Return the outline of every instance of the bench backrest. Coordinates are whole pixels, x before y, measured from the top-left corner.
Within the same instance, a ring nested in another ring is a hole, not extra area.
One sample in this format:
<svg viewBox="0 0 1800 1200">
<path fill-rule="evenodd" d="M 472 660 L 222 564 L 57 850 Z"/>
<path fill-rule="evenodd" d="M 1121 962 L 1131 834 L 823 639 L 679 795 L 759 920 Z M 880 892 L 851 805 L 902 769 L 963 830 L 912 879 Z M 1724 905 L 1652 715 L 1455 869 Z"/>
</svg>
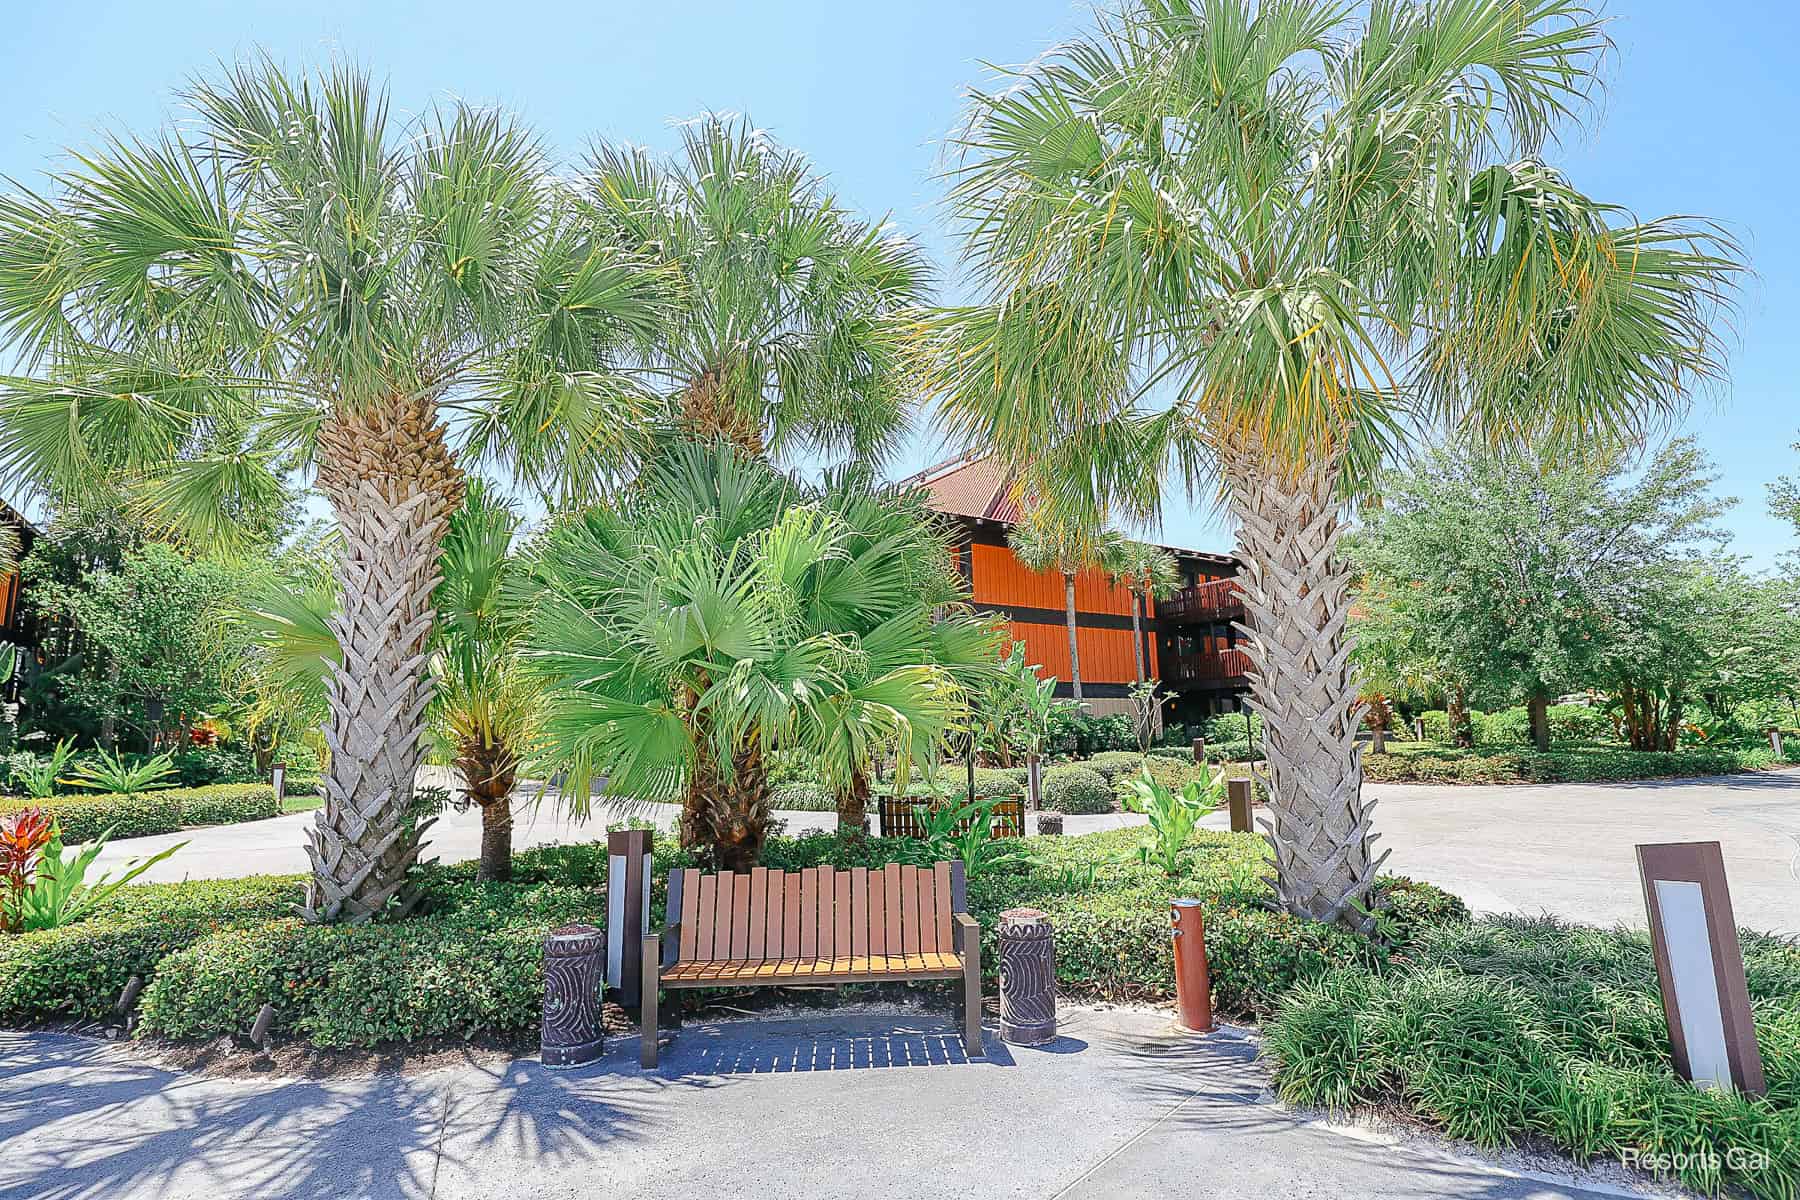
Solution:
<svg viewBox="0 0 1800 1200">
<path fill-rule="evenodd" d="M 883 796 L 878 798 L 879 828 L 882 837 L 924 837 L 926 832 L 915 807 L 925 807 L 928 802 L 918 798 Z M 992 817 L 989 834 L 995 838 L 1025 836 L 1024 798 L 1014 796 L 997 798 L 983 802 L 991 806 Z M 960 806 L 965 802 L 959 798 L 940 798 L 929 803 L 931 811 Z M 965 833 L 974 820 L 972 815 L 957 824 L 955 833 Z"/>
<path fill-rule="evenodd" d="M 670 922 L 679 919 L 678 935 L 664 950 L 664 962 L 813 960 L 955 952 L 952 913 L 967 912 L 963 863 L 942 861 L 928 868 L 896 865 L 879 868 L 836 869 L 826 866 L 787 873 L 759 868 L 747 873 L 677 870 L 670 873 L 668 907 Z"/>
</svg>

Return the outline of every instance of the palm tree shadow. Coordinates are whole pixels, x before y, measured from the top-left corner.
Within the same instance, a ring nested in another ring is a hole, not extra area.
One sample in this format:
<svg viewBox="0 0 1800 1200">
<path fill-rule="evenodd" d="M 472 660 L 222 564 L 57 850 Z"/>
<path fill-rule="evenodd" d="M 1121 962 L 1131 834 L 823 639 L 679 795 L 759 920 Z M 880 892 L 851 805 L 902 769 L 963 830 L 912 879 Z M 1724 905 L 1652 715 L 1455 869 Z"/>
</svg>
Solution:
<svg viewBox="0 0 1800 1200">
<path fill-rule="evenodd" d="M 330 1198 L 428 1196 L 440 1171 L 463 1166 L 493 1146 L 516 1146 L 546 1167 L 584 1161 L 609 1144 L 642 1138 L 645 1119 L 671 1081 L 649 1078 L 628 1088 L 607 1085 L 607 1075 L 562 1075 L 522 1061 L 488 1073 L 459 1068 L 413 1077 L 386 1075 L 353 1079 L 240 1080 L 203 1077 L 132 1060 L 103 1044 L 65 1035 L 0 1035 L 0 1200 L 104 1200 L 123 1195 L 200 1194 Z"/>
<path fill-rule="evenodd" d="M 684 1025 L 664 1055 L 658 1074 L 687 1083 L 734 1076 L 912 1068 L 946 1068 L 1015 1067 L 1010 1049 L 989 1030 L 983 1032 L 983 1057 L 968 1056 L 958 1029 L 918 1025 L 887 1014 L 856 1015 L 836 1013 L 827 1018 L 733 1021 Z"/>
</svg>

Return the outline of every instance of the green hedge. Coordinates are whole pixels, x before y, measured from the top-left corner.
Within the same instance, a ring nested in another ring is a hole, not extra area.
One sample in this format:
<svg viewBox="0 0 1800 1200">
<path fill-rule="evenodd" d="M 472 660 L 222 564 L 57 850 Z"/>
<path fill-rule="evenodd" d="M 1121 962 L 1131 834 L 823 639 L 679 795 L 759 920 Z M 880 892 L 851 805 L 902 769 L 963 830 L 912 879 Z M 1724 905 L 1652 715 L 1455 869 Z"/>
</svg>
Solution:
<svg viewBox="0 0 1800 1200">
<path fill-rule="evenodd" d="M 173 788 L 142 793 L 63 795 L 43 800 L 0 799 L 0 815 L 32 807 L 43 807 L 55 817 L 67 844 L 89 842 L 111 827 L 115 840 L 172 833 L 187 827 L 258 820 L 280 815 L 271 784 L 248 783 L 213 785 L 195 788 Z"/>
<path fill-rule="evenodd" d="M 1683 1184 L 1714 1195 L 1728 1188 L 1778 1200 L 1800 1196 L 1800 949 L 1789 940 L 1744 933 L 1746 971 L 1769 1088 L 1766 1099 L 1697 1089 L 1674 1075 L 1648 934 L 1565 925 L 1551 919 L 1499 918 L 1422 929 L 1403 960 L 1343 967 L 1302 984 L 1282 1001 L 1263 1043 L 1277 1065 L 1279 1092 L 1289 1102 L 1340 1109 L 1401 1104 L 1455 1136 L 1490 1146 L 1544 1137 L 1583 1160 L 1597 1156 L 1664 1160 Z"/>
<path fill-rule="evenodd" d="M 572 919 L 603 923 L 606 851 L 599 843 L 521 851 L 512 884 L 478 884 L 471 864 L 422 870 L 423 913 L 405 921 L 352 927 L 306 927 L 288 915 L 302 888 L 299 876 L 124 888 L 93 918 L 63 929 L 0 938 L 0 1020 L 17 1023 L 76 1017 L 104 1018 L 132 973 L 150 981 L 140 1008 L 144 1033 L 184 1039 L 246 1033 L 262 1003 L 275 1004 L 278 1032 L 323 1046 L 367 1046 L 432 1036 L 521 1035 L 536 1023 L 541 1002 L 541 944 L 546 929 Z M 1000 911 L 1026 903 L 1047 910 L 1058 925 L 1058 976 L 1069 994 L 1118 1000 L 1167 996 L 1173 989 L 1167 914 L 1171 898 L 1191 895 L 1204 900 L 1217 999 L 1224 1011 L 1265 1013 L 1292 984 L 1375 953 L 1371 944 L 1346 932 L 1266 911 L 1265 845 L 1256 837 L 1208 831 L 1197 836 L 1180 875 L 1170 878 L 1136 860 L 1138 830 L 1123 830 L 1081 837 L 1034 839 L 1030 864 L 970 881 L 971 909 L 983 925 L 989 974 L 996 962 L 995 928 Z M 789 871 L 821 864 L 876 867 L 910 858 L 916 841 L 815 835 L 770 839 L 764 865 Z M 1378 903 L 1394 910 L 1397 930 L 1461 914 L 1460 903 L 1433 888 L 1386 879 Z M 662 921 L 667 870 L 692 861 L 672 845 L 658 843 L 651 920 Z"/>
<path fill-rule="evenodd" d="M 1392 746 L 1386 754 L 1364 754 L 1364 776 L 1371 781 L 1465 784 L 1532 782 L 1583 782 L 1722 775 L 1774 765 L 1772 752 L 1766 747 L 1686 749 L 1669 752 L 1637 751 L 1619 747 L 1589 747 L 1553 750 L 1548 753 L 1529 751 L 1499 753 L 1414 746 Z M 1800 761 L 1800 746 L 1785 747 L 1787 762 Z"/>
<path fill-rule="evenodd" d="M 63 928 L 0 936 L 0 1019 L 14 1024 L 56 1019 L 101 1019 L 107 1016 L 133 973 L 150 980 L 165 957 L 222 930 L 265 927 L 268 922 L 287 915 L 303 895 L 299 877 L 263 877 L 228 880 L 207 880 L 126 887 L 102 902 L 96 912 L 79 922 Z"/>
<path fill-rule="evenodd" d="M 1042 772 L 1041 803 L 1044 809 L 1070 814 L 1094 814 L 1112 812 L 1114 807 L 1112 787 L 1100 772 L 1086 766 L 1069 764 L 1052 767 Z"/>
</svg>

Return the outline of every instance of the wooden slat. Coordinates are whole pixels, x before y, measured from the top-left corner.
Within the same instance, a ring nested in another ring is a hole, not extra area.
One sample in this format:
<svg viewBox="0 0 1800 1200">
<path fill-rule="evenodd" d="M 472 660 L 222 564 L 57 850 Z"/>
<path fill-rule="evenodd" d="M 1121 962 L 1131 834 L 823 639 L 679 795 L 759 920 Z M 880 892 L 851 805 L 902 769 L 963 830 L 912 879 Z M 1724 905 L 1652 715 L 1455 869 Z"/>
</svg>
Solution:
<svg viewBox="0 0 1800 1200">
<path fill-rule="evenodd" d="M 698 915 L 700 907 L 701 875 L 697 869 L 687 869 L 682 872 L 682 892 L 680 914 L 679 944 L 677 961 L 691 961 L 695 959 L 698 933 Z"/>
<path fill-rule="evenodd" d="M 902 953 L 902 888 L 903 868 L 897 864 L 889 864 L 884 868 L 885 884 L 885 900 L 886 952 L 891 955 Z"/>
<path fill-rule="evenodd" d="M 851 897 L 851 880 L 849 871 L 840 871 L 835 874 L 834 941 L 834 959 L 845 959 L 853 954 L 852 931 L 852 921 L 853 909 Z"/>
<path fill-rule="evenodd" d="M 784 957 L 799 957 L 800 950 L 800 875 L 796 872 L 785 874 L 782 942 L 784 949 Z"/>
<path fill-rule="evenodd" d="M 919 869 L 909 866 L 901 868 L 901 953 L 908 958 L 919 956 L 921 949 L 918 917 L 919 901 Z M 890 955 L 894 952 L 890 945 Z"/>
<path fill-rule="evenodd" d="M 719 875 L 719 886 L 714 924 L 713 961 L 729 961 L 732 957 L 732 925 L 737 893 L 742 882 L 742 878 L 732 871 L 721 871 Z"/>
<path fill-rule="evenodd" d="M 748 957 L 748 947 L 752 876 L 744 872 L 736 875 L 731 910 L 731 951 L 730 958 L 734 961 L 745 961 Z"/>
<path fill-rule="evenodd" d="M 768 877 L 769 873 L 766 868 L 756 867 L 752 869 L 749 903 L 749 925 L 746 950 L 742 957 L 749 961 L 760 962 L 765 958 Z"/>
<path fill-rule="evenodd" d="M 801 873 L 799 924 L 799 957 L 804 960 L 818 957 L 818 868 L 806 868 Z"/>
<path fill-rule="evenodd" d="M 919 921 L 920 937 L 919 948 L 922 953 L 936 954 L 939 950 L 938 931 L 935 916 L 937 906 L 936 893 L 936 877 L 933 870 L 920 868 Z"/>
<path fill-rule="evenodd" d="M 869 911 L 869 954 L 879 957 L 886 954 L 886 873 L 879 868 L 869 873 L 868 907 Z"/>
<path fill-rule="evenodd" d="M 836 893 L 835 868 L 823 864 L 819 869 L 818 910 L 817 916 L 818 940 L 817 959 L 832 959 L 836 953 L 835 931 L 835 906 Z"/>
<path fill-rule="evenodd" d="M 936 954 L 905 958 L 890 956 L 849 957 L 832 960 L 787 960 L 758 963 L 729 962 L 682 964 L 663 974 L 665 981 L 696 981 L 708 983 L 728 983 L 735 980 L 763 980 L 819 976 L 842 977 L 904 976 L 927 972 L 943 977 L 952 977 L 960 972 L 960 962 L 956 955 Z"/>
<path fill-rule="evenodd" d="M 769 871 L 768 876 L 767 919 L 767 930 L 764 951 L 765 960 L 777 961 L 784 957 L 784 940 L 787 872 Z"/>
<path fill-rule="evenodd" d="M 865 868 L 857 867 L 850 870 L 851 926 L 851 953 L 853 957 L 866 957 L 869 953 L 870 898 L 869 893 L 869 871 Z"/>
<path fill-rule="evenodd" d="M 714 959 L 715 929 L 719 876 L 710 873 L 701 876 L 695 925 L 696 933 L 696 945 L 691 959 L 705 961 Z"/>
<path fill-rule="evenodd" d="M 953 908 L 950 863 L 938 862 L 933 869 L 935 880 L 935 901 L 934 918 L 937 930 L 937 944 L 940 951 L 946 953 L 954 952 L 955 947 L 951 913 Z"/>
</svg>

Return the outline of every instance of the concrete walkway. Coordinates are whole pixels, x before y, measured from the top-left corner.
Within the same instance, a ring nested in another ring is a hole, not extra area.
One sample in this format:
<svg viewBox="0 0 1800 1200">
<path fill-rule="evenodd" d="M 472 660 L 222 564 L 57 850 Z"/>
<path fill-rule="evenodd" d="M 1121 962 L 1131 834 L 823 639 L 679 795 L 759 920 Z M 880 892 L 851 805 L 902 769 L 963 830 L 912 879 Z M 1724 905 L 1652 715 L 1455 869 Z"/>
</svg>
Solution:
<svg viewBox="0 0 1800 1200">
<path fill-rule="evenodd" d="M 467 1065 L 426 1075 L 324 1080 L 205 1078 L 148 1065 L 111 1046 L 64 1035 L 0 1033 L 0 1198 L 30 1200 L 503 1198 L 886 1197 L 1027 1197 L 1048 1200 L 1240 1197 L 1423 1200 L 1428 1197 L 1539 1200 L 1621 1194 L 1578 1188 L 1574 1179 L 1515 1174 L 1427 1143 L 1386 1144 L 1325 1128 L 1266 1103 L 1253 1048 L 1240 1038 L 1179 1036 L 1161 1014 L 1139 1010 L 1066 1010 L 1062 1038 L 1044 1049 L 1005 1048 L 989 1035 L 987 1060 L 965 1059 L 949 1015 L 899 1009 L 687 1026 L 652 1074 L 635 1068 L 635 1044 L 616 1040 L 598 1065 L 555 1074 L 528 1060 L 488 1069 Z"/>
<path fill-rule="evenodd" d="M 1368 794 L 1377 799 L 1378 850 L 1393 849 L 1386 869 L 1437 883 L 1462 896 L 1479 911 L 1542 913 L 1605 925 L 1646 923 L 1633 846 L 1644 841 L 1719 840 L 1724 850 L 1735 915 L 1743 927 L 1800 933 L 1800 769 L 1703 779 L 1624 783 L 1484 786 L 1368 785 Z M 191 844 L 149 872 L 151 881 L 301 872 L 310 868 L 303 848 L 312 813 L 119 842 L 105 848 L 100 865 L 110 868 L 185 840 Z M 622 815 L 602 813 L 581 824 L 562 815 L 553 799 L 517 807 L 516 846 L 593 840 Z M 452 863 L 478 856 L 479 815 L 446 813 L 429 835 L 427 855 Z M 1141 816 L 1114 815 L 1065 818 L 1066 833 L 1077 834 L 1143 822 Z M 829 813 L 779 813 L 791 833 L 831 828 L 835 821 Z M 646 804 L 630 815 L 652 816 L 663 828 L 673 828 L 674 806 Z M 1205 821 L 1212 828 L 1228 826 L 1222 811 Z"/>
</svg>

